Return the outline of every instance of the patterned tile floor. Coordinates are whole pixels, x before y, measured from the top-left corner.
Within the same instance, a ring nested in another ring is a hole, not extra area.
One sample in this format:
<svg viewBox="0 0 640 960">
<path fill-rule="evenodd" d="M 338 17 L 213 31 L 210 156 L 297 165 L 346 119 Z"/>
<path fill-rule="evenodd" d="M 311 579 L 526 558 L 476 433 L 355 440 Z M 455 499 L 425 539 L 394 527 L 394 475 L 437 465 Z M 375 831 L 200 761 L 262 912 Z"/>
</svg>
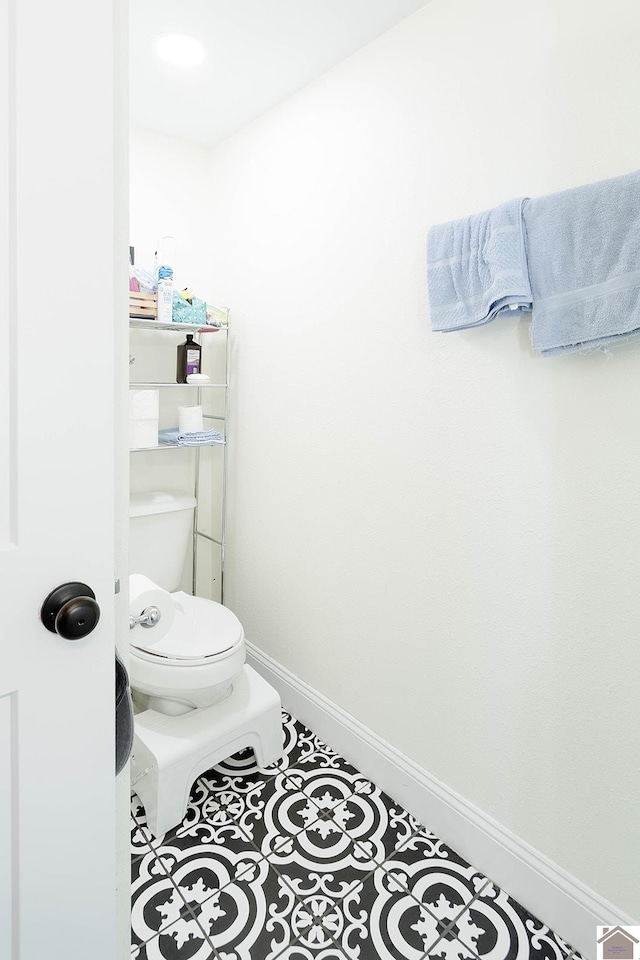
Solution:
<svg viewBox="0 0 640 960">
<path fill-rule="evenodd" d="M 443 960 L 581 960 L 572 948 L 435 836 L 298 721 L 284 713 L 285 753 L 280 763 L 266 769 L 257 766 L 252 750 L 243 751 L 201 776 L 193 786 L 186 818 L 178 828 L 154 839 L 147 830 L 144 809 L 134 794 L 132 807 L 132 958 L 143 960 Z"/>
</svg>

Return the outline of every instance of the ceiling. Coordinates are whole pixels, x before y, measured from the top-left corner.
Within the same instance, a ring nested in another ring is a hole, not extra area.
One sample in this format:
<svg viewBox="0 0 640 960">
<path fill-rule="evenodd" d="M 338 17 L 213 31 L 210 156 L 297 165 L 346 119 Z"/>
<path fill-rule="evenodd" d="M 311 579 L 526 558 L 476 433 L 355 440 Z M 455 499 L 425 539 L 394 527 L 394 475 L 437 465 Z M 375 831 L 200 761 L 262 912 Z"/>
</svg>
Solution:
<svg viewBox="0 0 640 960">
<path fill-rule="evenodd" d="M 207 145 L 213 146 L 426 4 L 427 0 L 178 0 L 130 0 L 130 116 L 133 125 Z M 155 54 L 153 40 L 157 35 L 172 32 L 192 34 L 205 45 L 206 57 L 202 66 L 186 71 L 164 63 Z"/>
</svg>

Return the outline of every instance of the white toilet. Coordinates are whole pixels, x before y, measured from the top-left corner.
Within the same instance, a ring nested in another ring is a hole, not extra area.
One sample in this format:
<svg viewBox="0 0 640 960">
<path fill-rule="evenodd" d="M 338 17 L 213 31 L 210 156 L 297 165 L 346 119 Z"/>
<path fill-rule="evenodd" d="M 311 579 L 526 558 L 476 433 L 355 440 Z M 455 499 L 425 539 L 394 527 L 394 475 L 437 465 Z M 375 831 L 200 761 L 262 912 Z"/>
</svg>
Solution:
<svg viewBox="0 0 640 960">
<path fill-rule="evenodd" d="M 280 697 L 245 661 L 244 628 L 231 610 L 214 601 L 177 591 L 190 547 L 195 499 L 183 494 L 157 492 L 130 497 L 130 681 L 137 710 L 132 758 L 132 786 L 144 805 L 149 829 L 157 836 L 183 821 L 191 787 L 198 775 L 243 747 L 252 747 L 261 766 L 275 762 L 282 754 L 283 739 Z"/>
</svg>

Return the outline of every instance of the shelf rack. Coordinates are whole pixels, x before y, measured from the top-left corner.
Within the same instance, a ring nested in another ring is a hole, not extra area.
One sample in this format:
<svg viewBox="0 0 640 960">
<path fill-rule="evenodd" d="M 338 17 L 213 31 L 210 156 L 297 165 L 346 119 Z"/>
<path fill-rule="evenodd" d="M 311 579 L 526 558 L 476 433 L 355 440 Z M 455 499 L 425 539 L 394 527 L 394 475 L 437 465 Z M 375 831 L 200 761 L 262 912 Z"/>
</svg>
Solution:
<svg viewBox="0 0 640 960">
<path fill-rule="evenodd" d="M 200 477 L 200 464 L 201 446 L 185 447 L 159 442 L 156 446 L 131 448 L 129 453 L 136 453 L 172 449 L 191 450 L 195 453 L 194 476 L 194 497 L 196 501 L 194 512 L 192 557 L 192 592 L 195 596 L 198 570 L 198 537 L 220 546 L 220 600 L 224 603 L 224 581 L 227 508 L 228 468 L 227 444 L 230 403 L 229 377 L 230 367 L 230 341 L 229 310 L 225 308 L 226 323 L 221 326 L 181 323 L 162 323 L 154 320 L 130 317 L 130 327 L 136 329 L 169 331 L 178 333 L 203 331 L 209 333 L 215 331 L 224 332 L 226 337 L 225 350 L 225 383 L 194 384 L 166 382 L 130 381 L 129 389 L 188 389 L 196 391 L 198 406 L 202 401 L 202 391 L 214 388 L 225 390 L 224 413 L 221 417 L 204 413 L 203 419 L 224 423 L 225 443 L 218 445 L 223 447 L 222 487 L 221 492 L 221 539 L 217 540 L 199 529 Z"/>
<path fill-rule="evenodd" d="M 160 330 L 178 332 L 184 331 L 189 332 L 195 332 L 203 330 L 209 332 L 215 330 L 224 330 L 226 325 L 202 324 L 197 324 L 170 322 L 162 322 L 146 318 L 129 317 L 129 323 L 130 327 L 139 329 Z M 227 325 L 228 323 L 228 310 L 227 312 Z"/>
</svg>

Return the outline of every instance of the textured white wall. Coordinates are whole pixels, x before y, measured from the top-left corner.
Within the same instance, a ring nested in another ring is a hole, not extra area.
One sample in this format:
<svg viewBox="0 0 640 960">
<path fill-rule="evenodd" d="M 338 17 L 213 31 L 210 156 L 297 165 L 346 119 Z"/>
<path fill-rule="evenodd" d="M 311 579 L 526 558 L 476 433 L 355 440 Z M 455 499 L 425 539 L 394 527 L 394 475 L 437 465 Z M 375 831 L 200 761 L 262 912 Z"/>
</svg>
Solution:
<svg viewBox="0 0 640 960">
<path fill-rule="evenodd" d="M 530 0 L 434 0 L 431 4 L 218 148 L 211 157 L 210 278 L 214 299 L 233 305 L 235 378 L 227 598 L 255 643 L 439 778 L 631 915 L 640 915 L 637 812 L 640 566 L 640 344 L 627 344 L 606 355 L 542 359 L 529 348 L 527 321 L 502 321 L 478 330 L 444 336 L 429 333 L 424 263 L 425 238 L 430 223 L 465 215 L 522 194 L 537 195 L 626 172 L 639 166 L 640 8 L 636 1 Z"/>
</svg>

